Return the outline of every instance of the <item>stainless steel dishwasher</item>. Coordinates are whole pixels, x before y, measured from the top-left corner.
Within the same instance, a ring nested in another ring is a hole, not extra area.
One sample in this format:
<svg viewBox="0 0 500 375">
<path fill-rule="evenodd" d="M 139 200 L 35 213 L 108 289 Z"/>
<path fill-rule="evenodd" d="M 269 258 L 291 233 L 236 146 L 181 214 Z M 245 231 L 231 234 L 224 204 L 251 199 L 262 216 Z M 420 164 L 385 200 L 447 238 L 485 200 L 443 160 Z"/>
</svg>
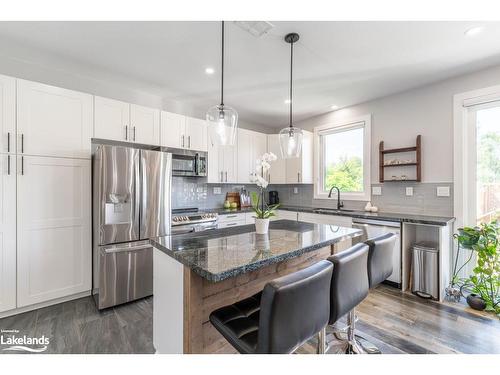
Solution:
<svg viewBox="0 0 500 375">
<path fill-rule="evenodd" d="M 392 261 L 393 265 L 393 272 L 386 281 L 390 284 L 399 288 L 401 288 L 401 239 L 400 235 L 401 233 L 401 226 L 400 222 L 395 222 L 378 220 L 368 219 L 353 218 L 352 227 L 363 231 L 362 235 L 353 239 L 353 244 L 366 241 L 366 240 L 388 233 L 393 233 L 397 236 L 394 248 Z"/>
</svg>

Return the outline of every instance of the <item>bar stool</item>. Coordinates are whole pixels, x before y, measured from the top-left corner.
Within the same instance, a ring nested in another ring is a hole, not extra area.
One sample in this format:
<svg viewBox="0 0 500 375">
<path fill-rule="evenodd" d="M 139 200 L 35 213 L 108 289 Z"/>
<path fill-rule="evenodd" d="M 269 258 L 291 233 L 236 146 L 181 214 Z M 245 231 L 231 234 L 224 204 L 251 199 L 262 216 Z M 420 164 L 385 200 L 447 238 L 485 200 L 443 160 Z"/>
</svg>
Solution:
<svg viewBox="0 0 500 375">
<path fill-rule="evenodd" d="M 325 346 L 325 328 L 328 322 L 330 307 L 329 298 L 333 267 L 331 262 L 324 260 L 302 270 L 276 279 L 266 284 L 263 291 L 253 296 L 230 305 L 217 309 L 210 314 L 210 322 L 239 353 L 254 354 L 260 353 L 279 354 L 291 353 L 318 333 L 318 353 L 324 352 Z"/>
<path fill-rule="evenodd" d="M 389 277 L 393 271 L 393 266 L 392 262 L 395 242 L 396 242 L 396 235 L 393 233 L 387 233 L 365 241 L 369 248 L 368 257 L 368 274 L 369 288 L 372 289 L 376 287 Z M 357 341 L 366 353 L 371 354 L 379 354 L 381 353 L 379 349 L 367 340 L 361 336 L 356 335 Z M 357 339 L 362 338 L 368 345 L 362 343 Z"/>
<path fill-rule="evenodd" d="M 334 264 L 331 286 L 330 299 L 330 310 L 329 325 L 333 325 L 342 317 L 347 314 L 348 327 L 347 330 L 347 337 L 345 341 L 337 341 L 337 344 L 331 346 L 327 349 L 335 348 L 332 352 L 339 353 L 363 353 L 362 349 L 355 340 L 355 307 L 361 303 L 367 296 L 369 289 L 367 265 L 368 257 L 368 246 L 363 243 L 359 243 L 346 250 L 332 256 L 327 259 Z"/>
</svg>

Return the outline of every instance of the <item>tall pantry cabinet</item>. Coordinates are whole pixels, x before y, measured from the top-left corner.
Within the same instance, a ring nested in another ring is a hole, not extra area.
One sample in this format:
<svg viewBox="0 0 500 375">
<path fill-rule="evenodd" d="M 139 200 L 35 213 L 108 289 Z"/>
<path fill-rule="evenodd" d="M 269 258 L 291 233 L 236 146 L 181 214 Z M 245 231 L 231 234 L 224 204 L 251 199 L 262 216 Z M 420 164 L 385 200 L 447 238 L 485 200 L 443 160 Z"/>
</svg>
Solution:
<svg viewBox="0 0 500 375">
<path fill-rule="evenodd" d="M 1 178 L 0 183 L 0 312 L 10 310 L 16 308 L 16 171 L 15 148 L 15 99 L 16 83 L 14 78 L 4 76 L 0 75 L 0 140 L 1 144 L 0 149 L 0 174 Z"/>
<path fill-rule="evenodd" d="M 92 95 L 3 76 L 0 80 L 4 96 L 6 85 L 13 85 L 14 90 L 7 90 L 9 99 L 2 98 L 2 146 L 9 143 L 10 153 L 2 147 L 2 180 L 1 213 L 2 256 L 0 266 L 0 312 L 30 305 L 91 290 L 91 221 L 90 160 L 93 113 Z M 10 111 L 14 111 L 14 119 L 7 123 Z"/>
</svg>

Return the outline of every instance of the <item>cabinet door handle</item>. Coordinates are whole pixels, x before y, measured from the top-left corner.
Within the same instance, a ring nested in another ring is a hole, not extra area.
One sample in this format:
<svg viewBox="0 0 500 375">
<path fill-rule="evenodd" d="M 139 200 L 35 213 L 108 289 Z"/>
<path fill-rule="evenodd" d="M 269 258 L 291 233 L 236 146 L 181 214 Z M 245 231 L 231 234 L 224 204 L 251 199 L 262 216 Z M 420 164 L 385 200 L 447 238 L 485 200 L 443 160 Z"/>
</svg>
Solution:
<svg viewBox="0 0 500 375">
<path fill-rule="evenodd" d="M 228 173 L 226 170 L 225 175 L 225 182 L 227 182 L 227 179 Z"/>
<path fill-rule="evenodd" d="M 125 126 L 125 140 L 128 140 L 128 126 Z"/>
<path fill-rule="evenodd" d="M 10 152 L 10 132 L 8 132 L 7 135 L 7 152 Z"/>
<path fill-rule="evenodd" d="M 297 175 L 297 182 L 300 182 L 300 172 L 298 172 Z"/>
<path fill-rule="evenodd" d="M 223 173 L 221 170 L 220 175 L 220 182 L 223 182 Z"/>
<path fill-rule="evenodd" d="M 181 147 L 184 148 L 185 146 L 185 137 L 183 134 L 181 137 Z"/>
<path fill-rule="evenodd" d="M 237 223 L 230 223 L 226 224 L 226 226 L 235 226 L 239 224 Z"/>
<path fill-rule="evenodd" d="M 7 155 L 8 166 L 7 170 L 7 174 L 10 175 L 10 155 Z"/>
<path fill-rule="evenodd" d="M 24 156 L 21 156 L 21 175 L 24 175 Z"/>
<path fill-rule="evenodd" d="M 24 153 L 24 134 L 21 134 L 21 153 Z"/>
<path fill-rule="evenodd" d="M 226 218 L 236 218 L 239 216 L 235 215 L 227 215 Z"/>
<path fill-rule="evenodd" d="M 188 148 L 191 148 L 191 145 L 190 136 L 188 136 Z"/>
<path fill-rule="evenodd" d="M 133 141 L 136 141 L 136 128 L 137 127 L 133 126 Z"/>
</svg>

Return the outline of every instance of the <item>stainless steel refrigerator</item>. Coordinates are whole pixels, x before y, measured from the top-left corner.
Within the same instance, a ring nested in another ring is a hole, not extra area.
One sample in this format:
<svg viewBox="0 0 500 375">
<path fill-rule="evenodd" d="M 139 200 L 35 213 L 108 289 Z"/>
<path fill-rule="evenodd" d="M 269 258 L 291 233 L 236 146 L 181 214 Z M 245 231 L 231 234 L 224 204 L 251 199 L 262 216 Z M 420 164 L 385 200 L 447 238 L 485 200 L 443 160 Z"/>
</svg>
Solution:
<svg viewBox="0 0 500 375">
<path fill-rule="evenodd" d="M 147 239 L 154 237 L 169 235 L 171 224 L 171 203 L 170 199 L 172 158 L 171 153 L 112 145 L 96 145 L 93 157 L 93 293 L 98 308 L 102 309 L 151 295 L 153 282 L 152 275 L 152 248 Z"/>
</svg>

